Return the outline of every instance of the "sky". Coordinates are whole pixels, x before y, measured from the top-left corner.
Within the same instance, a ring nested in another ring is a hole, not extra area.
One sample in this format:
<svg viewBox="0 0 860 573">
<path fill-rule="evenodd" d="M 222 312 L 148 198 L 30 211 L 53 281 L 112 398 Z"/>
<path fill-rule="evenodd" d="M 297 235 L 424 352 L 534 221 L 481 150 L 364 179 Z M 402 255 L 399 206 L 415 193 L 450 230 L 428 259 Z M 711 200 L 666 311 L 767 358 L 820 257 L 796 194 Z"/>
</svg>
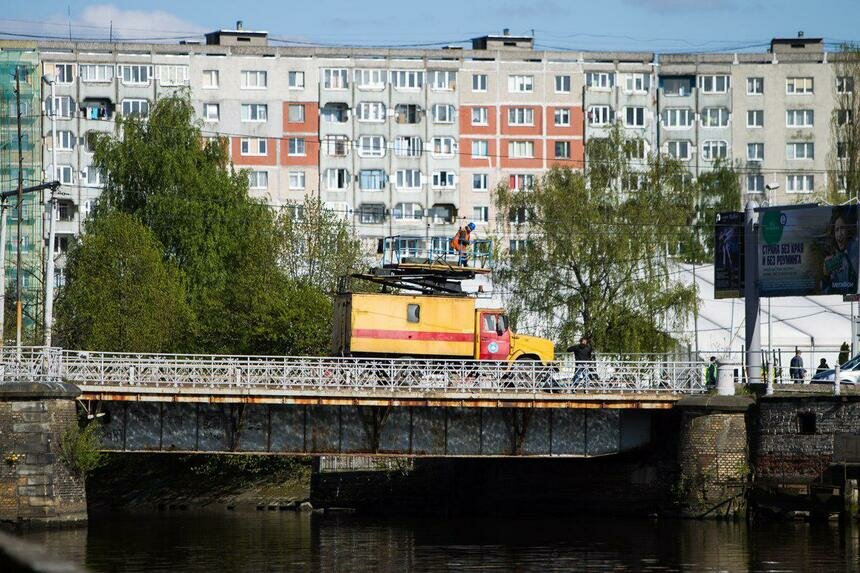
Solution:
<svg viewBox="0 0 860 573">
<path fill-rule="evenodd" d="M 115 39 L 159 39 L 166 42 L 220 28 L 234 28 L 236 20 L 243 20 L 245 29 L 264 30 L 284 42 L 385 46 L 432 45 L 458 44 L 473 37 L 509 28 L 512 34 L 535 34 L 537 48 L 584 50 L 641 50 L 665 52 L 704 51 L 763 51 L 772 37 L 792 37 L 802 30 L 807 37 L 823 37 L 831 43 L 860 42 L 860 0 L 497 0 L 431 0 L 424 2 L 404 0 L 314 0 L 306 3 L 293 0 L 259 0 L 239 2 L 235 0 L 129 1 L 104 2 L 31 0 L 24 2 L 6 2 L 0 16 L 0 38 L 7 34 L 69 37 L 78 38 L 108 38 L 111 31 Z"/>
</svg>

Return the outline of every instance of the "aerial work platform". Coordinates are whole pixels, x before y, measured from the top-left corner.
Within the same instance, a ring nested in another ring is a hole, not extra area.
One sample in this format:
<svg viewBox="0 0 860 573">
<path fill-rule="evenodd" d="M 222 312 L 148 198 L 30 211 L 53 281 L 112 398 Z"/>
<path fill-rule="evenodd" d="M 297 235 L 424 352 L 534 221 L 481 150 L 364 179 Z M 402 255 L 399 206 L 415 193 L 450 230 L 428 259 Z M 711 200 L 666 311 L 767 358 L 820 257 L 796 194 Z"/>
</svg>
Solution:
<svg viewBox="0 0 860 573">
<path fill-rule="evenodd" d="M 448 241 L 441 245 L 439 238 L 425 239 L 392 235 L 384 238 L 382 242 L 382 267 L 388 269 L 393 268 L 416 271 L 444 271 L 457 272 L 461 270 L 467 270 L 474 274 L 488 274 L 492 272 L 494 262 L 492 241 L 488 239 L 475 239 L 461 252 L 450 248 Z"/>
</svg>

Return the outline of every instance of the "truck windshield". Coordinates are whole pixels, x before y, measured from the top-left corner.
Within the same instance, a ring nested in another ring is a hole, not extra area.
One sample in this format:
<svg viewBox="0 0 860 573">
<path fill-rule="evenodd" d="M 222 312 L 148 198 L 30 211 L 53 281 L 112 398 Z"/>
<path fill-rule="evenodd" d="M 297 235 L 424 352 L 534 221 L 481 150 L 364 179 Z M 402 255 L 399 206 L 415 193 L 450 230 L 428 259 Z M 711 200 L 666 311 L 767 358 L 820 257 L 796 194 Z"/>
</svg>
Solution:
<svg viewBox="0 0 860 573">
<path fill-rule="evenodd" d="M 501 331 L 504 332 L 508 330 L 508 318 L 505 314 L 500 314 L 498 317 L 498 325 Z"/>
</svg>

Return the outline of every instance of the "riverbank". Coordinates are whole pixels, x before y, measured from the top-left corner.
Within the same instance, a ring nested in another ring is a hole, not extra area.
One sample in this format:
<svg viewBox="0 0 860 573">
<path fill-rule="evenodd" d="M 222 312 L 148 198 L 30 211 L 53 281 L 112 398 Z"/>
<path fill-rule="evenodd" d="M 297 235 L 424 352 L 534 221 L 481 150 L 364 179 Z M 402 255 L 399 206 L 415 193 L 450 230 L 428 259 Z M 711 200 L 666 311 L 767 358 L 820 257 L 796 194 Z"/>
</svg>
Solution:
<svg viewBox="0 0 860 573">
<path fill-rule="evenodd" d="M 146 512 L 155 510 L 206 511 L 294 508 L 310 497 L 311 459 L 277 456 L 204 455 L 113 453 L 106 455 L 106 463 L 87 478 L 87 494 L 90 514 L 110 512 Z"/>
</svg>

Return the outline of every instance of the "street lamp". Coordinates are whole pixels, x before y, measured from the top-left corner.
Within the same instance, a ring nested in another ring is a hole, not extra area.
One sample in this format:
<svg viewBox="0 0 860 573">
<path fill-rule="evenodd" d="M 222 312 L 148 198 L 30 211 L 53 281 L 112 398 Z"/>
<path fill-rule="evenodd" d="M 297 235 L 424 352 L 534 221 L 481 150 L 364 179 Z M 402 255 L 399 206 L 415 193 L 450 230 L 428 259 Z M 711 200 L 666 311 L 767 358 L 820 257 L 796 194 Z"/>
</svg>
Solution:
<svg viewBox="0 0 860 573">
<path fill-rule="evenodd" d="M 45 285 L 44 322 L 44 343 L 46 347 L 50 347 L 52 343 L 53 304 L 54 294 L 54 254 L 55 232 L 54 209 L 56 187 L 52 189 L 46 207 L 49 225 L 48 254 L 46 264 Z M 50 180 L 56 179 L 57 167 L 56 157 L 57 143 L 56 122 L 56 103 L 55 94 L 56 78 L 52 78 L 48 75 L 44 75 L 41 80 L 51 86 L 51 104 L 52 156 L 52 168 L 55 174 Z"/>
<path fill-rule="evenodd" d="M 774 380 L 773 369 L 773 365 L 771 361 L 773 360 L 772 333 L 771 297 L 768 297 L 768 304 L 767 308 L 768 320 L 768 358 L 767 363 L 769 364 L 768 375 L 769 380 Z M 769 205 L 769 201 L 767 197 L 767 192 L 778 190 L 780 187 L 779 183 L 765 184 L 766 195 L 764 204 Z"/>
</svg>

